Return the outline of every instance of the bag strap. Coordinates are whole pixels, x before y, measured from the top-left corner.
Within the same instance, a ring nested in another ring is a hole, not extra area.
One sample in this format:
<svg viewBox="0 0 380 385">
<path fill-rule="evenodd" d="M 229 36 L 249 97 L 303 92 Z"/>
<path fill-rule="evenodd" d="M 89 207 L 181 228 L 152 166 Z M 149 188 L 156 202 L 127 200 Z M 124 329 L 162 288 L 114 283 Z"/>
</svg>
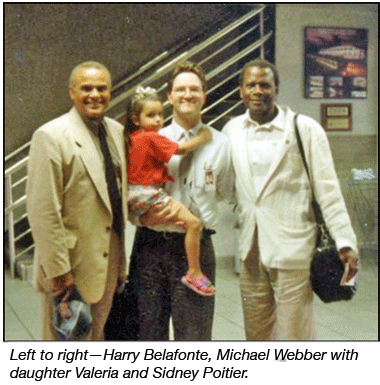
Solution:
<svg viewBox="0 0 380 385">
<path fill-rule="evenodd" d="M 297 113 L 294 117 L 294 125 L 296 137 L 298 145 L 302 159 L 304 166 L 306 170 L 307 175 L 311 186 L 311 183 L 309 171 L 305 155 L 302 141 L 300 137 L 297 121 L 298 114 Z"/>
<path fill-rule="evenodd" d="M 296 137 L 301 156 L 310 184 L 312 193 L 312 202 L 311 202 L 313 210 L 315 215 L 316 221 L 319 225 L 325 225 L 321 209 L 315 197 L 308 167 L 305 155 L 303 144 L 300 135 L 298 127 L 297 120 L 298 115 L 297 113 L 294 117 L 294 125 Z"/>
</svg>

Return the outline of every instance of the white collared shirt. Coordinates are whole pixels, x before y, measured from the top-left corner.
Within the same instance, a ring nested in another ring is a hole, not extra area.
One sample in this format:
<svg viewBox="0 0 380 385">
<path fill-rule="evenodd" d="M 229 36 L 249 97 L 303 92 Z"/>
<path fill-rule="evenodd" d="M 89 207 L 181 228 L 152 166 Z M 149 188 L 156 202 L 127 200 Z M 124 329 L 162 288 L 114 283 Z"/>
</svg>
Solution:
<svg viewBox="0 0 380 385">
<path fill-rule="evenodd" d="M 278 109 L 278 115 L 271 121 L 261 125 L 251 119 L 248 110 L 247 111 L 243 122 L 246 129 L 246 143 L 245 150 L 246 150 L 252 175 L 253 175 L 256 192 L 260 191 L 262 187 L 276 154 L 284 138 L 285 117 L 284 112 L 280 109 Z"/>
<path fill-rule="evenodd" d="M 214 229 L 218 221 L 218 210 L 217 201 L 223 199 L 231 199 L 233 194 L 234 177 L 231 159 L 231 150 L 227 136 L 212 128 L 208 127 L 212 133 L 213 137 L 211 141 L 203 145 L 193 152 L 191 167 L 185 180 L 179 175 L 180 155 L 174 155 L 168 163 L 169 174 L 174 178 L 174 182 L 168 182 L 165 188 L 168 193 L 175 199 L 180 201 L 188 207 L 195 215 L 199 217 L 206 228 Z M 173 120 L 170 125 L 160 130 L 160 134 L 178 143 L 182 141 L 187 135 L 187 131 L 179 125 Z M 198 125 L 191 130 L 196 135 L 204 125 L 201 121 Z M 184 189 L 190 200 L 186 203 L 182 198 Z"/>
</svg>

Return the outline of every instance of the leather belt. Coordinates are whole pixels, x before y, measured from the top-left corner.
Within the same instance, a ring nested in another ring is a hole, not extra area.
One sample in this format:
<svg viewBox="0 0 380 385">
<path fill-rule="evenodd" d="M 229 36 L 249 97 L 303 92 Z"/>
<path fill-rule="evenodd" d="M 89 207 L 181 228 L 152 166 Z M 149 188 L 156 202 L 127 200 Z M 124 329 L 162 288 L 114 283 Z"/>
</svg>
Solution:
<svg viewBox="0 0 380 385">
<path fill-rule="evenodd" d="M 150 236 L 154 237 L 163 238 L 166 240 L 172 240 L 184 238 L 185 234 L 186 233 L 166 232 L 157 232 L 146 227 L 142 227 L 143 231 Z M 210 236 L 215 234 L 217 232 L 215 231 L 216 230 L 203 228 L 202 233 L 203 236 Z"/>
</svg>

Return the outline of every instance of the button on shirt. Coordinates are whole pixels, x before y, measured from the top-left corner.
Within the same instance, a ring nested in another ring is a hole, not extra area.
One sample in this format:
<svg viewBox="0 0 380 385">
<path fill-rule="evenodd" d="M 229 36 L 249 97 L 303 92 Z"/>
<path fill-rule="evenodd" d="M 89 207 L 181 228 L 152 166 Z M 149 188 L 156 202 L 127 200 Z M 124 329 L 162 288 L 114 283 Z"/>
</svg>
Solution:
<svg viewBox="0 0 380 385">
<path fill-rule="evenodd" d="M 192 153 L 190 168 L 184 175 L 180 175 L 180 161 L 183 156 L 179 155 L 174 155 L 170 160 L 168 164 L 169 174 L 173 176 L 175 182 L 167 182 L 165 189 L 174 199 L 181 201 L 185 205 L 202 221 L 206 228 L 213 229 L 215 228 L 219 219 L 217 201 L 223 199 L 231 199 L 233 194 L 234 177 L 231 159 L 231 150 L 227 136 L 214 129 L 209 127 L 213 137 L 211 141 L 203 145 Z M 160 134 L 178 143 L 189 139 L 188 132 L 173 120 L 172 124 L 160 130 Z M 201 127 L 205 126 L 201 122 L 191 130 L 191 134 L 196 135 Z M 188 199 L 182 197 L 187 194 Z"/>
<path fill-rule="evenodd" d="M 280 109 L 278 115 L 270 122 L 260 125 L 251 119 L 247 110 L 246 114 L 246 118 L 244 122 L 246 130 L 246 149 L 248 157 L 250 169 L 254 179 L 256 194 L 261 190 L 276 154 L 284 138 L 285 117 L 283 111 Z"/>
</svg>

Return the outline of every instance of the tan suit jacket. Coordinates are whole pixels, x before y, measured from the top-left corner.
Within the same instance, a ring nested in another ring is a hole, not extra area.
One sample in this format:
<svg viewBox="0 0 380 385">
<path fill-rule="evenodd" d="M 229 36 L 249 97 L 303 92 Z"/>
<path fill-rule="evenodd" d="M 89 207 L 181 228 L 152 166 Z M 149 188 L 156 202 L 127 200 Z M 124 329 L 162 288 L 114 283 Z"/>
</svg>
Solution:
<svg viewBox="0 0 380 385">
<path fill-rule="evenodd" d="M 88 129 L 74 106 L 69 112 L 42 126 L 33 135 L 28 166 L 27 201 L 28 216 L 35 244 L 35 281 L 37 290 L 49 292 L 51 278 L 73 271 L 75 282 L 85 301 L 91 304 L 99 301 L 103 294 L 106 281 L 112 221 L 112 211 L 107 189 L 103 160 L 101 158 Z M 107 134 L 111 136 L 117 148 L 121 161 L 123 210 L 125 224 L 127 219 L 126 196 L 126 165 L 123 142 L 122 125 L 112 119 L 104 118 Z M 125 272 L 125 254 L 123 253 L 121 264 Z"/>
<path fill-rule="evenodd" d="M 294 119 L 295 113 L 286 107 L 278 107 L 284 110 L 286 122 L 284 138 L 262 186 L 260 190 L 256 191 L 245 145 L 246 139 L 245 114 L 233 119 L 222 130 L 230 139 L 232 150 L 232 159 L 236 177 L 235 182 L 237 199 L 240 213 L 241 234 L 239 249 L 241 259 L 246 259 L 253 245 L 255 231 L 258 231 L 258 244 L 262 261 L 267 267 L 289 269 L 305 269 L 309 268 L 317 234 L 317 227 L 311 205 L 311 187 L 306 174 L 296 139 L 294 127 Z M 356 237 L 353 231 L 340 188 L 326 134 L 321 126 L 314 120 L 304 115 L 300 115 L 297 120 L 304 147 L 308 165 L 311 175 L 314 193 L 321 207 L 327 225 L 339 248 L 346 246 L 356 249 Z"/>
</svg>

